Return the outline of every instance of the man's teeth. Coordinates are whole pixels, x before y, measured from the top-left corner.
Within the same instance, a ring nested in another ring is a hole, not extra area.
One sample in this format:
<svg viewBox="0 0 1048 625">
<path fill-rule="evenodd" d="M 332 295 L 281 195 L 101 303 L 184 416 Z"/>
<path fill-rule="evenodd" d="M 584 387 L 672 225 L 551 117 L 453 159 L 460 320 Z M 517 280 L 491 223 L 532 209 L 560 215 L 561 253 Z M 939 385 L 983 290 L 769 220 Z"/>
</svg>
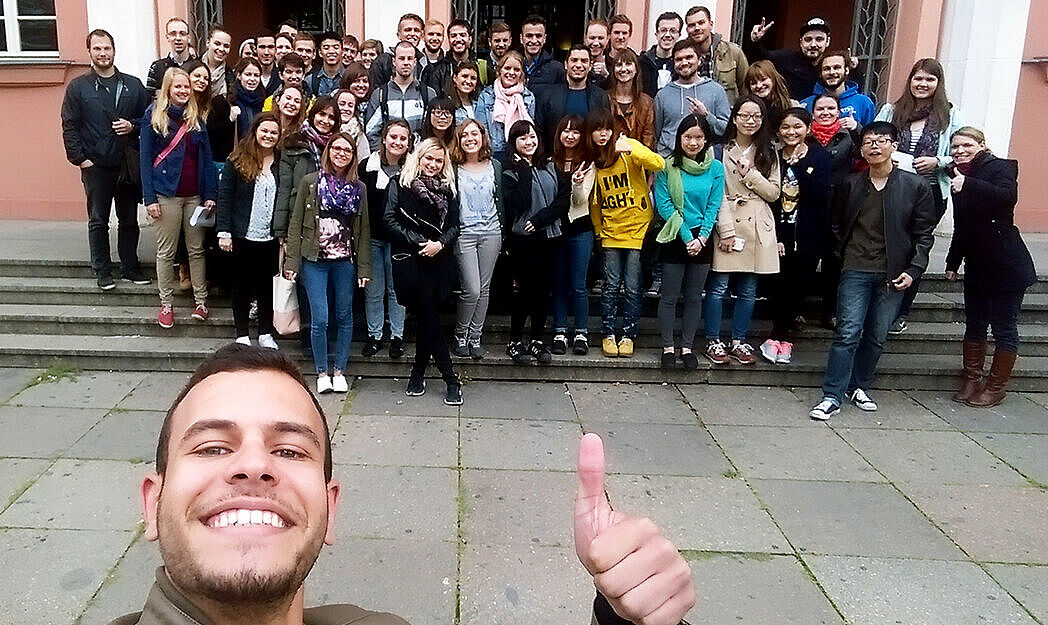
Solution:
<svg viewBox="0 0 1048 625">
<path fill-rule="evenodd" d="M 244 509 L 226 511 L 212 517 L 207 524 L 211 527 L 245 526 L 250 525 L 267 525 L 275 527 L 285 527 L 286 523 L 278 514 L 268 511 Z"/>
</svg>

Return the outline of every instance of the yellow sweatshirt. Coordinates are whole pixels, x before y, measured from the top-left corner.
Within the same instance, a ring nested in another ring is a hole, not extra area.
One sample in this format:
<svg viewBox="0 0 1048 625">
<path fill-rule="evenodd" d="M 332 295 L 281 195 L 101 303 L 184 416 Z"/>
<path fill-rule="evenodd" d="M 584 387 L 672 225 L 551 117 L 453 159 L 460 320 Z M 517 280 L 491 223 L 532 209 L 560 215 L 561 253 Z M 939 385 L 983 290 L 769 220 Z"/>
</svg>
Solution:
<svg viewBox="0 0 1048 625">
<path fill-rule="evenodd" d="M 653 209 L 649 194 L 646 171 L 655 172 L 662 170 L 665 165 L 664 159 L 635 139 L 627 138 L 632 151 L 620 155 L 610 167 L 597 170 L 595 183 L 590 202 L 590 213 L 596 236 L 604 247 L 613 248 L 640 249 L 653 215 Z"/>
</svg>

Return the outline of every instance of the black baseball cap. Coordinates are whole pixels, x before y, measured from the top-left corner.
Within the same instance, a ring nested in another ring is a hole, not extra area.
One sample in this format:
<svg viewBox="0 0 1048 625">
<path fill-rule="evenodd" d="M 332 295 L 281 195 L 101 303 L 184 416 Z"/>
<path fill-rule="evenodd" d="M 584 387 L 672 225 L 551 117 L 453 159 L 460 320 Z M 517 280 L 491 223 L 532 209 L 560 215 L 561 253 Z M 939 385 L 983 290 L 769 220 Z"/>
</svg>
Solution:
<svg viewBox="0 0 1048 625">
<path fill-rule="evenodd" d="M 802 37 L 811 30 L 818 30 L 824 32 L 828 37 L 830 34 L 830 28 L 828 22 L 822 17 L 815 16 L 810 19 L 801 26 L 800 31 L 800 36 Z"/>
</svg>

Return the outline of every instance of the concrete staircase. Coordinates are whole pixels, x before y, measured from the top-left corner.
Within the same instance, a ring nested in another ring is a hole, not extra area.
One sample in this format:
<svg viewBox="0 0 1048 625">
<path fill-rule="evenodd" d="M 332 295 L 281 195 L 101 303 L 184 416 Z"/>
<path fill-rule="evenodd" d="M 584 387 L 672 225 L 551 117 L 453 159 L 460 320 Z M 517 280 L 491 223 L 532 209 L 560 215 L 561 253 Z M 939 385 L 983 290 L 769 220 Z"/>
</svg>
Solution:
<svg viewBox="0 0 1048 625">
<path fill-rule="evenodd" d="M 88 263 L 71 260 L 38 261 L 23 259 L 0 259 L 0 366 L 47 366 L 59 364 L 82 369 L 156 370 L 191 371 L 208 353 L 231 340 L 234 334 L 228 295 L 219 293 L 210 299 L 211 319 L 205 324 L 190 320 L 191 298 L 181 293 L 176 300 L 176 327 L 164 331 L 155 322 L 157 299 L 155 285 L 139 286 L 124 282 L 108 293 L 97 290 Z M 490 317 L 484 340 L 490 353 L 483 361 L 459 360 L 458 369 L 466 379 L 558 380 L 644 382 L 677 381 L 800 386 L 820 385 L 831 333 L 809 323 L 796 345 L 793 365 L 774 366 L 761 360 L 754 366 L 715 366 L 702 358 L 698 372 L 659 369 L 660 343 L 654 317 L 655 300 L 646 300 L 634 359 L 608 359 L 599 354 L 599 306 L 595 297 L 591 309 L 591 355 L 556 357 L 550 366 L 516 366 L 503 354 L 510 320 L 496 309 Z M 957 384 L 963 323 L 961 286 L 932 273 L 925 278 L 905 334 L 890 338 L 879 369 L 878 386 L 899 389 L 951 389 Z M 1023 342 L 1012 387 L 1018 390 L 1044 390 L 1048 385 L 1048 278 L 1044 278 L 1026 295 L 1020 329 Z M 362 359 L 359 341 L 353 347 L 349 370 L 353 375 L 399 377 L 407 374 L 410 360 L 393 361 L 382 353 L 370 359 Z M 756 347 L 769 329 L 764 303 L 758 305 L 752 336 Z M 281 348 L 297 357 L 306 371 L 312 369 L 308 356 L 299 348 L 297 338 L 280 339 Z M 362 306 L 357 305 L 357 339 L 363 339 Z M 813 302 L 807 318 L 816 319 Z"/>
</svg>

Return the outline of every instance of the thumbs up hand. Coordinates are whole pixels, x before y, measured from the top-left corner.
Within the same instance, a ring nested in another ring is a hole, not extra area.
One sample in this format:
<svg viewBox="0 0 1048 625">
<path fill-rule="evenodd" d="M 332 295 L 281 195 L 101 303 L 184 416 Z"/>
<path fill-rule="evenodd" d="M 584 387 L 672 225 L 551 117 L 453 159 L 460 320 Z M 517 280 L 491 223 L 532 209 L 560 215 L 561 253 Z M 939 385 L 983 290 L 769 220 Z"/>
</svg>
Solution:
<svg viewBox="0 0 1048 625">
<path fill-rule="evenodd" d="M 690 568 L 673 544 L 661 534 L 657 526 L 650 519 L 630 516 L 612 509 L 606 497 L 604 488 L 605 466 L 603 443 L 598 435 L 590 433 L 581 438 L 578 455 L 578 491 L 575 502 L 574 533 L 576 552 L 581 562 L 593 577 L 595 586 L 619 616 L 638 625 L 677 625 L 695 602 L 696 595 L 691 580 Z"/>
</svg>

